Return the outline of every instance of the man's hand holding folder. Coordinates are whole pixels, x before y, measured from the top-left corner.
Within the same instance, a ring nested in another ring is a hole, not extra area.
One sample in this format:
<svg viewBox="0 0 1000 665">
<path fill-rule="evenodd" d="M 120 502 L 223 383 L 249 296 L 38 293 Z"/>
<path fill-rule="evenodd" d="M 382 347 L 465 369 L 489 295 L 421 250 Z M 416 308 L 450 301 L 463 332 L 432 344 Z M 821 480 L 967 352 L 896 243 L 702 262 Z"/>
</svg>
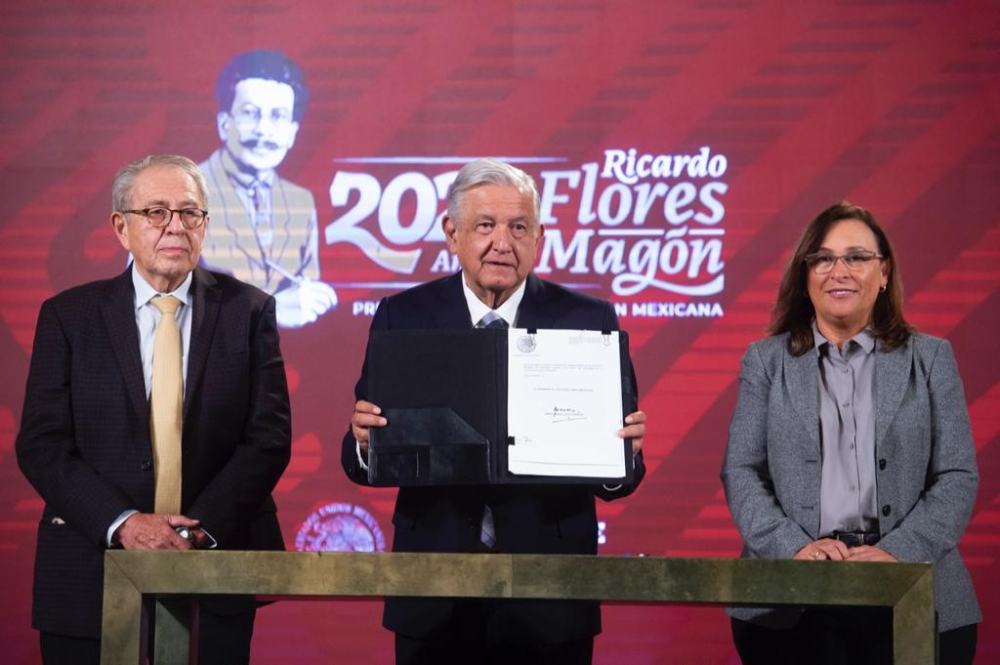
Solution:
<svg viewBox="0 0 1000 665">
<path fill-rule="evenodd" d="M 358 400 L 355 405 L 351 420 L 351 428 L 358 445 L 362 459 L 367 461 L 369 440 L 369 427 L 384 427 L 387 423 L 386 417 L 381 416 L 381 407 L 364 400 Z M 626 416 L 624 426 L 616 432 L 617 436 L 623 439 L 632 438 L 632 455 L 636 455 L 641 451 L 646 427 L 645 428 L 646 415 L 642 410 L 638 410 Z"/>
</svg>

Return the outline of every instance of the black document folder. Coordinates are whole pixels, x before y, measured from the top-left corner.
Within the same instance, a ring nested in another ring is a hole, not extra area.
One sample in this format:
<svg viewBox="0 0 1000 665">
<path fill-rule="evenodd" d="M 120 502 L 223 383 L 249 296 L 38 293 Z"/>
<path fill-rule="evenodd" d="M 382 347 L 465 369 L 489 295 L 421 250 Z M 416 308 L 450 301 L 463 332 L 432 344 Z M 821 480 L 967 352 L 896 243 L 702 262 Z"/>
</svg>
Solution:
<svg viewBox="0 0 1000 665">
<path fill-rule="evenodd" d="M 477 484 L 610 484 L 631 483 L 634 477 L 630 439 L 621 441 L 626 475 L 610 478 L 520 475 L 508 471 L 508 446 L 515 444 L 507 436 L 507 406 L 508 330 L 498 329 L 424 330 L 373 331 L 368 341 L 368 399 L 380 406 L 389 425 L 370 429 L 369 462 L 369 482 L 376 486 L 423 486 Z M 619 331 L 623 414 L 635 412 L 637 404 L 628 349 L 628 334 Z"/>
</svg>

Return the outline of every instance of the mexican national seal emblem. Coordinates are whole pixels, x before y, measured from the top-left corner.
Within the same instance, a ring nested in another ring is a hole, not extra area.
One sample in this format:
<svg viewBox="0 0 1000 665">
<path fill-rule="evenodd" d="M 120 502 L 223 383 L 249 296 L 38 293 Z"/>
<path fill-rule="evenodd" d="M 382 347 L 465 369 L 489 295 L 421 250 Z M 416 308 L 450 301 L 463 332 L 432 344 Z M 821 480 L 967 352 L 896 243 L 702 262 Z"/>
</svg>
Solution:
<svg viewBox="0 0 1000 665">
<path fill-rule="evenodd" d="M 349 503 L 328 503 L 318 508 L 306 518 L 299 529 L 295 541 L 295 550 L 303 551 L 385 552 L 385 539 L 376 519 L 365 509 L 360 506 Z"/>
<path fill-rule="evenodd" d="M 536 347 L 536 342 L 534 336 L 529 334 L 521 337 L 517 341 L 517 348 L 524 353 L 530 353 L 534 351 Z"/>
</svg>

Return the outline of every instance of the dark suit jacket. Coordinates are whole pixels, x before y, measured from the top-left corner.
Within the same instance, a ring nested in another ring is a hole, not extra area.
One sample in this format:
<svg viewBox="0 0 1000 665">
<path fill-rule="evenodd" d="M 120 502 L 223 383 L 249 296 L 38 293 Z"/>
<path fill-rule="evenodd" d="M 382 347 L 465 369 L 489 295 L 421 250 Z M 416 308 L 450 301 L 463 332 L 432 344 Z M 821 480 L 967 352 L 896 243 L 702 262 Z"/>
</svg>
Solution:
<svg viewBox="0 0 1000 665">
<path fill-rule="evenodd" d="M 108 527 L 126 509 L 153 512 L 154 492 L 149 408 L 144 385 L 131 274 L 128 270 L 118 277 L 73 288 L 43 303 L 39 316 L 16 449 L 20 469 L 46 502 L 38 533 L 34 588 L 33 626 L 43 632 L 92 638 L 100 636 L 104 555 Z M 182 513 L 197 520 L 226 549 L 284 549 L 271 492 L 290 458 L 290 408 L 283 362 L 280 352 L 273 298 L 234 279 L 196 268 L 192 282 L 193 314 L 184 404 Z"/>
<path fill-rule="evenodd" d="M 394 552 L 472 552 L 478 542 L 485 503 L 490 503 L 500 553 L 597 554 L 597 526 L 594 495 L 610 500 L 630 495 L 641 481 L 645 470 L 641 454 L 635 458 L 635 483 L 612 492 L 600 486 L 483 486 L 400 488 L 394 515 Z M 382 300 L 371 325 L 372 330 L 405 329 L 456 329 L 472 327 L 459 273 Z M 592 636 L 600 632 L 600 614 L 597 602 L 511 602 L 499 604 L 492 629 L 513 639 L 558 642 Z M 530 275 L 518 315 L 517 326 L 544 329 L 617 330 L 619 325 L 611 304 L 541 280 Z M 443 627 L 457 606 L 451 599 L 387 599 L 383 624 L 388 629 L 414 637 L 428 637 Z M 367 473 L 358 464 L 355 439 L 349 430 L 343 441 L 342 463 L 349 477 L 359 484 L 367 484 Z M 364 367 L 355 391 L 358 399 L 365 399 L 367 372 Z"/>
<path fill-rule="evenodd" d="M 934 599 L 942 631 L 982 621 L 971 580 L 957 547 L 974 507 L 978 478 L 974 446 L 962 385 L 949 343 L 929 335 L 913 334 L 905 344 L 888 353 L 878 349 L 875 356 L 875 437 L 880 547 L 901 561 L 934 563 Z M 788 334 L 768 337 L 751 345 L 741 361 L 739 400 L 730 427 L 722 478 L 731 512 L 745 542 L 742 557 L 788 559 L 820 535 L 820 492 L 822 465 L 819 410 L 819 369 L 815 349 L 795 358 L 788 352 Z M 740 608 L 730 611 L 737 618 L 778 626 L 796 624 L 800 611 L 795 608 L 774 609 Z"/>
</svg>

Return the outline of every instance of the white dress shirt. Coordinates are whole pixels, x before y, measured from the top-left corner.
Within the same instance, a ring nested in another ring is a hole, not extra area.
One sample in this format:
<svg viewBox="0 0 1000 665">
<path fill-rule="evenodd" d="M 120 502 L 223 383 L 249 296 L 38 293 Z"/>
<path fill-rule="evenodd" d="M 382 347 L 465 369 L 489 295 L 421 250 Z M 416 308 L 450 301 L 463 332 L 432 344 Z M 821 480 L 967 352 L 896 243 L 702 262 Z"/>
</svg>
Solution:
<svg viewBox="0 0 1000 665">
<path fill-rule="evenodd" d="M 181 335 L 182 377 L 182 384 L 185 390 L 190 344 L 192 322 L 190 288 L 194 273 L 189 273 L 183 283 L 171 293 L 162 293 L 153 288 L 141 275 L 134 265 L 131 271 L 135 295 L 134 303 L 136 323 L 139 336 L 140 352 L 143 368 L 144 382 L 147 400 L 150 396 L 153 365 L 153 353 L 156 328 L 162 314 L 150 301 L 155 297 L 170 295 L 180 300 L 182 304 L 175 313 L 177 324 Z M 113 534 L 127 518 L 140 511 L 127 509 L 112 522 L 107 533 L 107 545 L 111 547 Z"/>
<path fill-rule="evenodd" d="M 182 377 L 185 390 L 190 344 L 192 322 L 190 289 L 193 273 L 189 273 L 185 280 L 177 289 L 170 293 L 159 292 L 146 282 L 133 266 L 132 275 L 135 292 L 135 313 L 138 332 L 146 393 L 147 399 L 150 395 L 153 365 L 153 355 L 155 332 L 161 316 L 160 310 L 151 304 L 152 298 L 160 296 L 173 296 L 183 303 L 174 314 L 181 337 Z"/>
<path fill-rule="evenodd" d="M 477 295 L 468 286 L 465 273 L 463 271 L 462 278 L 463 293 L 465 297 L 470 314 L 470 322 L 472 326 L 476 326 L 480 320 L 490 312 L 493 311 L 502 318 L 510 328 L 515 327 L 520 303 L 523 298 L 526 287 L 526 280 L 522 282 L 510 297 L 496 309 L 491 308 L 479 299 Z"/>
</svg>

